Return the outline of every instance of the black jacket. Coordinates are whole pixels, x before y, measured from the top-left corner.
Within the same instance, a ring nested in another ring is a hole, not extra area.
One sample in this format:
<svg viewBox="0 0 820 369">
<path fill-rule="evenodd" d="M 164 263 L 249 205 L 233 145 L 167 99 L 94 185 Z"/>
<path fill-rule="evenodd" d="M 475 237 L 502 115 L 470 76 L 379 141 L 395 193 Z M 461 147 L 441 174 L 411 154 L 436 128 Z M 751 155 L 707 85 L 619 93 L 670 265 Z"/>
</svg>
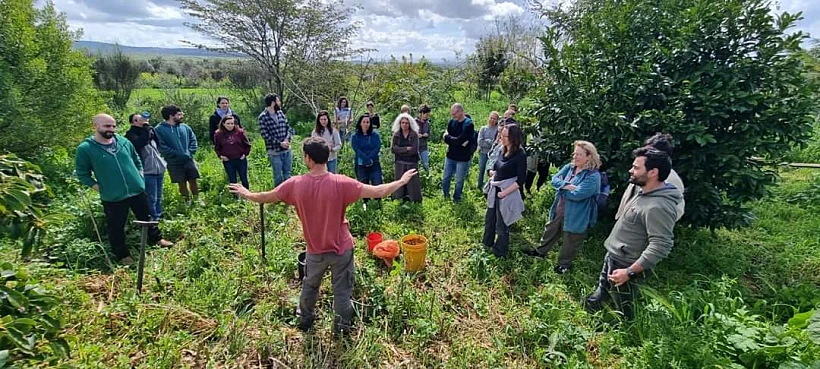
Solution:
<svg viewBox="0 0 820 369">
<path fill-rule="evenodd" d="M 214 136 L 219 127 L 219 122 L 221 121 L 221 117 L 217 113 L 216 110 L 211 116 L 209 120 L 209 135 L 211 143 L 215 144 L 214 140 Z M 237 128 L 244 128 L 241 124 L 239 116 L 232 112 Z"/>
</svg>

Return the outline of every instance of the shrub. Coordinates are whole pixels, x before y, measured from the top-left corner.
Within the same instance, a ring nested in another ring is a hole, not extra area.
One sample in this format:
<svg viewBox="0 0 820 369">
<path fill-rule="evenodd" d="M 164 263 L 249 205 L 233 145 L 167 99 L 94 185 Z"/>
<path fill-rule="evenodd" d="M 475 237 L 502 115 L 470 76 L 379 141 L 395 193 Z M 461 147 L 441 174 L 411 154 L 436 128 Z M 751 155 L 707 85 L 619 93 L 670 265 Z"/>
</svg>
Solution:
<svg viewBox="0 0 820 369">
<path fill-rule="evenodd" d="M 631 151 L 656 132 L 671 133 L 676 141 L 675 168 L 687 185 L 685 223 L 713 228 L 746 225 L 751 218 L 743 204 L 764 196 L 778 176 L 767 166 L 782 158 L 792 146 L 808 140 L 817 106 L 813 98 L 813 82 L 805 77 L 806 68 L 798 54 L 805 35 L 800 32 L 786 33 L 801 16 L 784 13 L 774 17 L 766 1 L 759 0 L 721 0 L 708 2 L 631 0 L 621 1 L 608 0 L 600 2 L 579 2 L 569 11 L 547 11 L 552 23 L 542 41 L 547 62 L 541 74 L 535 111 L 545 132 L 545 141 L 559 143 L 568 155 L 572 140 L 585 139 L 595 143 L 605 163 L 615 192 L 626 185 L 632 160 Z"/>
</svg>

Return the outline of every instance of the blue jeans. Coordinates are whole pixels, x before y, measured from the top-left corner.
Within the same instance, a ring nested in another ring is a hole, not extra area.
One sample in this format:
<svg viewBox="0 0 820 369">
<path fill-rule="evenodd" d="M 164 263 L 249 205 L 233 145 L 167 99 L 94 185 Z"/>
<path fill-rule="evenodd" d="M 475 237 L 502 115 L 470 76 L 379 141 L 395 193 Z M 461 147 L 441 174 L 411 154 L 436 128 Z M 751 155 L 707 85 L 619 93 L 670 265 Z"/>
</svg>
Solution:
<svg viewBox="0 0 820 369">
<path fill-rule="evenodd" d="M 338 159 L 334 159 L 327 162 L 327 168 L 329 172 L 333 173 L 337 173 L 337 171 Z"/>
<path fill-rule="evenodd" d="M 276 155 L 267 154 L 273 170 L 274 188 L 291 177 L 291 171 L 293 162 L 291 149 Z"/>
<path fill-rule="evenodd" d="M 487 171 L 487 163 L 489 159 L 488 153 L 479 153 L 479 163 L 478 186 L 479 189 L 483 189 L 484 185 L 484 177 Z"/>
<path fill-rule="evenodd" d="M 227 161 L 223 161 L 223 166 L 228 176 L 229 183 L 237 183 L 237 173 L 242 184 L 245 188 L 249 188 L 248 175 L 248 168 L 247 159 L 231 159 Z"/>
<path fill-rule="evenodd" d="M 456 202 L 461 201 L 464 183 L 466 178 L 469 173 L 470 162 L 468 161 L 461 162 L 445 158 L 444 172 L 442 182 L 442 186 L 444 197 L 449 200 L 450 196 L 450 186 L 453 174 L 456 174 L 456 182 L 455 191 L 452 199 Z"/>
<path fill-rule="evenodd" d="M 152 220 L 158 220 L 161 216 L 163 211 L 162 207 L 163 193 L 164 173 L 160 175 L 144 175 L 145 185 L 145 190 L 148 200 L 148 204 L 149 214 Z"/>
<path fill-rule="evenodd" d="M 379 185 L 383 183 L 382 170 L 379 161 L 375 161 L 373 165 L 369 167 L 362 165 L 356 165 L 356 170 L 357 180 L 365 184 L 375 185 Z"/>
<path fill-rule="evenodd" d="M 424 150 L 419 153 L 420 155 L 422 165 L 424 169 L 424 170 L 429 171 L 429 157 L 430 153 L 429 150 Z"/>
</svg>

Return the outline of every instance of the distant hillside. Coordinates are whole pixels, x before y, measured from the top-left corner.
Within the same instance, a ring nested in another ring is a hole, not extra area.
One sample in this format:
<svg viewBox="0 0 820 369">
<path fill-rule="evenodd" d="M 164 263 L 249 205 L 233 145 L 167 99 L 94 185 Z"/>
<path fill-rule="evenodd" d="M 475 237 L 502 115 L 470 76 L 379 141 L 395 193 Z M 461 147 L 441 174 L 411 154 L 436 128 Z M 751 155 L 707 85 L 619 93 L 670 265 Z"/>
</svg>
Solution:
<svg viewBox="0 0 820 369">
<path fill-rule="evenodd" d="M 147 47 L 124 46 L 120 44 L 120 48 L 125 54 L 134 55 L 161 55 L 165 57 L 197 57 L 220 58 L 230 58 L 241 57 L 238 54 L 228 55 L 195 48 L 169 48 Z M 88 52 L 96 54 L 98 52 L 105 54 L 114 52 L 117 45 L 108 43 L 89 41 L 74 41 L 74 48 L 78 50 L 87 50 Z"/>
</svg>

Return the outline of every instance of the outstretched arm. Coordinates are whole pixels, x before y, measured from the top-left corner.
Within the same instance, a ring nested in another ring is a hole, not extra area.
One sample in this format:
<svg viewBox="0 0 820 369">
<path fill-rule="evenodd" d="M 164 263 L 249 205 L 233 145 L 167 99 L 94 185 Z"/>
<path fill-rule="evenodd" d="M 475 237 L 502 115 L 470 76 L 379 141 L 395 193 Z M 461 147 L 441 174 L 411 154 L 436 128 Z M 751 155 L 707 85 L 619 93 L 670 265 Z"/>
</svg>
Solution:
<svg viewBox="0 0 820 369">
<path fill-rule="evenodd" d="M 404 173 L 400 179 L 389 183 L 376 186 L 368 185 L 363 185 L 360 198 L 383 198 L 390 195 L 403 186 L 409 183 L 410 179 L 417 174 L 417 169 L 411 169 Z"/>
</svg>

